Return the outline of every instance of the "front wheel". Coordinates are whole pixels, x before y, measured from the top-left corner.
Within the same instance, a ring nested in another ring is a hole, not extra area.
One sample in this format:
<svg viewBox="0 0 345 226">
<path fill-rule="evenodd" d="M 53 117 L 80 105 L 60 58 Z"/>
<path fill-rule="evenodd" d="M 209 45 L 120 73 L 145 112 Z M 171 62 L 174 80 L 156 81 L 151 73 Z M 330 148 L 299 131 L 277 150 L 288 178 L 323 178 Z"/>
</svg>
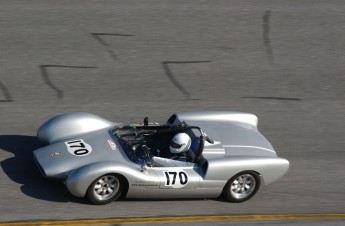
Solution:
<svg viewBox="0 0 345 226">
<path fill-rule="evenodd" d="M 118 175 L 108 174 L 100 177 L 93 181 L 91 185 L 89 187 L 87 193 L 87 195 L 90 201 L 95 204 L 100 205 L 106 204 L 111 202 L 117 199 L 121 194 L 122 188 L 121 183 L 121 179 Z"/>
<path fill-rule="evenodd" d="M 244 171 L 237 174 L 228 181 L 224 188 L 223 193 L 223 194 L 228 201 L 231 202 L 239 203 L 248 200 L 255 195 L 258 190 L 260 186 L 260 176 L 256 173 L 252 171 Z"/>
</svg>

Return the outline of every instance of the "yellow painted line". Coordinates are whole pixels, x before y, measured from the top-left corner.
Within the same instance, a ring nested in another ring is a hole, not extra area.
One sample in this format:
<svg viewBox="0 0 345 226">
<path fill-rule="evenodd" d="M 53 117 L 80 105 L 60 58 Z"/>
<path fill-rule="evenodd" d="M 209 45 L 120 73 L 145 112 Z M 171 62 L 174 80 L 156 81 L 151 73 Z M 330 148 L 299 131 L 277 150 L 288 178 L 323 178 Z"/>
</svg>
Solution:
<svg viewBox="0 0 345 226">
<path fill-rule="evenodd" d="M 94 219 L 84 220 L 86 219 L 76 220 L 61 220 L 39 221 L 32 221 L 10 222 L 0 222 L 0 226 L 45 226 L 51 225 L 55 226 L 62 225 L 76 226 L 87 225 L 94 225 L 101 226 L 123 224 L 156 224 L 179 223 L 213 222 L 226 222 L 243 221 L 241 222 L 250 221 L 292 221 L 315 220 L 345 220 L 345 213 L 332 213 L 330 214 L 278 214 L 246 215 L 216 215 L 194 216 L 186 216 L 164 217 L 149 217 L 127 218 Z"/>
</svg>

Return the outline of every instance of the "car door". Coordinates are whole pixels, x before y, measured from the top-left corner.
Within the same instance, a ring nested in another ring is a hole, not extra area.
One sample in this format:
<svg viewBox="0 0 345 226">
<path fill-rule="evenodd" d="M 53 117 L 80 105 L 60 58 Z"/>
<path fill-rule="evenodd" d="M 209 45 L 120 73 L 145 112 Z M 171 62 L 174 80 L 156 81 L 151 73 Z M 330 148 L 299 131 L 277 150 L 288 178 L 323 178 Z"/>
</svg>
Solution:
<svg viewBox="0 0 345 226">
<path fill-rule="evenodd" d="M 162 166 L 156 166 L 152 167 L 152 169 L 159 179 L 160 183 L 160 189 L 167 190 L 167 191 L 172 190 L 180 190 L 182 191 L 188 189 L 193 189 L 198 187 L 201 179 L 201 172 L 197 164 L 185 162 L 181 162 L 173 160 L 166 160 L 166 164 Z"/>
</svg>

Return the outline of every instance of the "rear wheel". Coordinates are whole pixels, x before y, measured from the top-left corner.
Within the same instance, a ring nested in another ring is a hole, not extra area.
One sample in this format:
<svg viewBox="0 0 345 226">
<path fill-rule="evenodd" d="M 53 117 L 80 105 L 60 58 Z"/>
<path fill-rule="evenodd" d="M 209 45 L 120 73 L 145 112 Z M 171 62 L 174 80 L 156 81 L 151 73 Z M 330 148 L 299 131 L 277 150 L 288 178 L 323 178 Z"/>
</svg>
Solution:
<svg viewBox="0 0 345 226">
<path fill-rule="evenodd" d="M 98 178 L 92 182 L 92 183 L 89 187 L 87 193 L 87 195 L 90 201 L 95 204 L 101 205 L 109 203 L 115 200 L 120 196 L 122 192 L 121 177 L 117 175 L 111 174 L 107 174 Z"/>
<path fill-rule="evenodd" d="M 258 190 L 260 186 L 260 176 L 256 173 L 252 171 L 244 171 L 237 174 L 228 181 L 224 188 L 223 193 L 224 197 L 230 202 L 240 203 L 241 202 L 248 200 L 255 195 Z"/>
</svg>

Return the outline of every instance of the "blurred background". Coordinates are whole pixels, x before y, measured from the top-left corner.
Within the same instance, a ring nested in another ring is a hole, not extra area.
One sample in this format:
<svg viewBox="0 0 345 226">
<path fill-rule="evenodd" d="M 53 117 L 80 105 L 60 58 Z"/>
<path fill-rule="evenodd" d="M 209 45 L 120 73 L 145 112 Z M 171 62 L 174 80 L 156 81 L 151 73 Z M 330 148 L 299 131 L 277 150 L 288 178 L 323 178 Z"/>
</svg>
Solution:
<svg viewBox="0 0 345 226">
<path fill-rule="evenodd" d="M 1 163 L 0 180 L 0 221 L 151 216 L 249 214 L 254 213 L 344 213 L 345 181 L 344 171 L 345 93 L 345 2 L 340 0 L 314 1 L 256 0 L 195 0 L 185 1 L 151 0 L 147 1 L 127 0 L 19 1 L 0 1 L 0 159 Z M 226 203 L 221 200 L 198 200 L 154 201 L 126 200 L 96 207 L 83 200 L 72 197 L 60 183 L 43 179 L 33 163 L 31 151 L 41 146 L 35 137 L 37 128 L 46 120 L 58 114 L 74 111 L 83 111 L 92 113 L 116 122 L 141 121 L 147 115 L 151 121 L 164 122 L 175 112 L 205 110 L 239 111 L 255 113 L 259 118 L 259 128 L 276 149 L 278 155 L 289 160 L 291 167 L 287 175 L 275 184 L 263 189 L 250 201 L 239 204 Z"/>
</svg>

